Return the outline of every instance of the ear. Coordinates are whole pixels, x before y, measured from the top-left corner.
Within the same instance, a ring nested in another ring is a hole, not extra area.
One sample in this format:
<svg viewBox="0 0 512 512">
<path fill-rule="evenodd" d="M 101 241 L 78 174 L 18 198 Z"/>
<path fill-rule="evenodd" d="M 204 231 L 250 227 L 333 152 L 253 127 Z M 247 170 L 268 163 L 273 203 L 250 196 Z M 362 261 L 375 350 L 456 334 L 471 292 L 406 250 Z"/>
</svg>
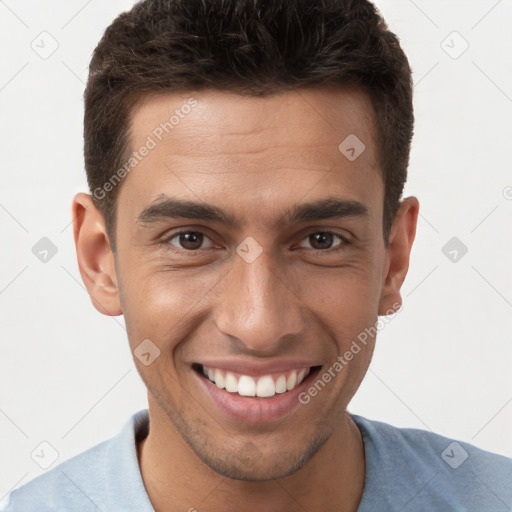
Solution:
<svg viewBox="0 0 512 512">
<path fill-rule="evenodd" d="M 387 253 L 383 277 L 383 286 L 379 306 L 378 315 L 388 315 L 398 310 L 402 304 L 402 300 L 400 290 L 406 276 L 409 266 L 410 255 L 416 232 L 417 220 L 419 209 L 419 201 L 414 197 L 408 197 L 402 201 L 392 226 Z"/>
<path fill-rule="evenodd" d="M 83 193 L 79 193 L 74 197 L 72 207 L 75 246 L 80 273 L 94 306 L 100 313 L 111 316 L 116 316 L 122 314 L 118 291 L 114 255 L 111 249 L 103 216 L 94 204 L 90 195 Z"/>
</svg>

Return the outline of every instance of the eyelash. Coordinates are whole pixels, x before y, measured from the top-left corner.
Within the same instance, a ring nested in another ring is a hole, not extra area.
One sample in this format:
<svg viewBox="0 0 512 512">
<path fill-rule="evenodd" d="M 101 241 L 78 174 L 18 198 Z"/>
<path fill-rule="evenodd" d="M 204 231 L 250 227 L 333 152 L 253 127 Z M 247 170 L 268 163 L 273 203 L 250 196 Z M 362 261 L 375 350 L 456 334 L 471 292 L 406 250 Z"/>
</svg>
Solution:
<svg viewBox="0 0 512 512">
<path fill-rule="evenodd" d="M 307 239 L 312 235 L 319 233 L 332 235 L 340 240 L 339 244 L 333 247 L 326 249 L 322 249 L 306 248 L 304 249 L 308 249 L 316 254 L 319 253 L 330 253 L 330 254 L 339 252 L 345 249 L 347 245 L 350 245 L 350 241 L 344 236 L 340 234 L 333 231 L 323 230 L 318 231 L 313 231 L 307 234 L 301 241 L 301 242 Z"/>
<path fill-rule="evenodd" d="M 347 238 L 333 231 L 323 230 L 309 232 L 305 237 L 302 238 L 301 242 L 305 240 L 314 234 L 320 233 L 333 235 L 342 241 L 336 246 L 326 249 L 318 249 L 310 248 L 309 250 L 315 253 L 331 253 L 341 251 L 345 249 L 345 247 L 351 243 Z M 170 244 L 170 241 L 183 234 L 192 233 L 200 234 L 214 243 L 212 239 L 205 233 L 199 230 L 182 230 L 165 237 L 159 243 L 167 248 Z M 175 249 L 169 249 L 182 254 L 189 254 L 193 255 L 208 250 L 208 248 L 204 249 L 198 249 L 194 250 L 177 248 Z"/>
<path fill-rule="evenodd" d="M 160 244 L 166 246 L 167 249 L 170 244 L 171 246 L 170 241 L 175 238 L 183 234 L 191 233 L 200 234 L 206 238 L 213 242 L 209 236 L 205 233 L 203 231 L 190 229 L 191 230 L 184 230 L 176 232 L 166 237 L 161 240 Z M 204 251 L 208 249 L 202 249 L 192 250 L 176 248 L 177 249 L 170 249 L 179 253 L 196 254 Z"/>
</svg>

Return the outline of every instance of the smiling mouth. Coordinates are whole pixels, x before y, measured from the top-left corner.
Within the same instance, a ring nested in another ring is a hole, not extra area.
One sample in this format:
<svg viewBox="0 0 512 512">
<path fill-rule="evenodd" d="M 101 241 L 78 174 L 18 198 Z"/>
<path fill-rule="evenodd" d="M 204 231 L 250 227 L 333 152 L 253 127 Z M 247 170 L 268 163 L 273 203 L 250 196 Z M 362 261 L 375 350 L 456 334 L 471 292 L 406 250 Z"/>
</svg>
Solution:
<svg viewBox="0 0 512 512">
<path fill-rule="evenodd" d="M 303 381 L 320 370 L 321 366 L 308 367 L 258 376 L 251 376 L 236 372 L 223 370 L 216 368 L 211 368 L 195 362 L 192 367 L 198 374 L 219 388 L 236 395 L 243 397 L 266 398 L 271 398 L 278 394 L 285 394 L 299 386 Z"/>
</svg>

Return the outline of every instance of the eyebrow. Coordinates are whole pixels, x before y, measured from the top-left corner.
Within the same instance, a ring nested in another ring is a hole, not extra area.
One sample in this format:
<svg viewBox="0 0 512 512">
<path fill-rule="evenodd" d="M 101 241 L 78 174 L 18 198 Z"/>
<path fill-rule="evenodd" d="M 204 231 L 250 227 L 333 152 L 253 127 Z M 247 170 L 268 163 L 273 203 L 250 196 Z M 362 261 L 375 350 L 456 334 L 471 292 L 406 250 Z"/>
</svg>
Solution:
<svg viewBox="0 0 512 512">
<path fill-rule="evenodd" d="M 155 203 L 151 204 L 142 210 L 138 217 L 138 223 L 146 224 L 170 218 L 183 218 L 214 221 L 222 223 L 228 226 L 232 226 L 236 225 L 236 220 L 234 216 L 215 206 L 207 203 L 197 202 L 164 196 L 159 196 Z"/>
<path fill-rule="evenodd" d="M 147 224 L 171 218 L 183 218 L 218 222 L 230 227 L 237 227 L 239 223 L 233 214 L 211 204 L 186 200 L 160 195 L 156 202 L 145 207 L 139 215 L 137 221 L 141 224 Z M 312 202 L 295 205 L 288 210 L 277 220 L 275 224 L 282 225 L 336 218 L 355 217 L 369 218 L 369 210 L 363 203 L 353 200 L 330 197 Z"/>
</svg>

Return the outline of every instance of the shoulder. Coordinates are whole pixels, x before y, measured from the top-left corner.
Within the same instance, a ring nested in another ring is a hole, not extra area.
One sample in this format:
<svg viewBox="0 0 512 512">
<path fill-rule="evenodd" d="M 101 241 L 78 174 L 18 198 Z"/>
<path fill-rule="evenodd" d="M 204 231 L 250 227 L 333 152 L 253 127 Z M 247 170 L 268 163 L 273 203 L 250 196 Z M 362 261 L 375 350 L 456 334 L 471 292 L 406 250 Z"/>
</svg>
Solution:
<svg viewBox="0 0 512 512">
<path fill-rule="evenodd" d="M 95 504 L 104 492 L 104 481 L 101 476 L 106 454 L 111 443 L 109 439 L 60 464 L 56 467 L 37 477 L 12 492 L 6 505 L 5 512 L 47 510 L 63 510 L 63 505 L 75 506 L 79 510 L 88 510 L 88 508 L 83 508 L 87 497 Z"/>
<path fill-rule="evenodd" d="M 510 511 L 512 506 L 512 459 L 507 457 L 486 451 L 465 442 L 456 440 L 425 430 L 409 428 L 401 428 L 355 415 L 351 415 L 362 433 L 364 442 L 367 462 L 367 483 L 369 500 L 377 496 L 379 501 L 392 499 L 396 510 L 397 496 L 406 510 L 423 510 L 434 505 L 449 510 L 465 510 Z M 385 497 L 382 489 L 386 489 Z"/>
<path fill-rule="evenodd" d="M 77 510 L 83 511 L 114 510 L 111 506 L 112 502 L 118 504 L 121 497 L 136 506 L 144 502 L 146 497 L 136 456 L 135 436 L 147 425 L 147 411 L 143 410 L 133 415 L 117 435 L 71 458 L 13 491 L 0 507 L 1 512 L 35 512 Z M 138 510 L 153 510 L 144 508 Z"/>
</svg>

